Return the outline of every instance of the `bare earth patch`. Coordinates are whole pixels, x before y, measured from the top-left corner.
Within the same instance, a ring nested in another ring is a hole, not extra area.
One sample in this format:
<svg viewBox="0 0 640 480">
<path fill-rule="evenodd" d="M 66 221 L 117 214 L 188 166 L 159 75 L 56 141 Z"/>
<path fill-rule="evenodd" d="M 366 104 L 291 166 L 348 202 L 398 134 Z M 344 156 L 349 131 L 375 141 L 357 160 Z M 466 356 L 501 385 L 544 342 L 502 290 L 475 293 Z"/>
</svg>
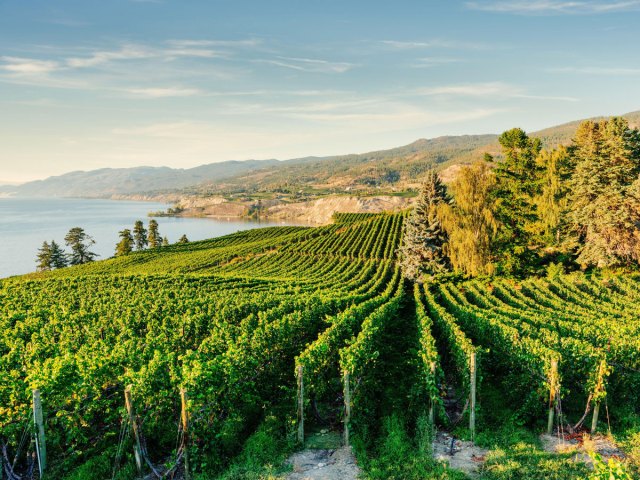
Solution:
<svg viewBox="0 0 640 480">
<path fill-rule="evenodd" d="M 292 455 L 287 462 L 287 463 L 293 467 L 293 472 L 284 477 L 288 480 L 356 480 L 360 474 L 360 470 L 350 447 L 342 447 L 337 449 L 309 450 L 305 450 Z"/>
<path fill-rule="evenodd" d="M 471 442 L 454 439 L 448 434 L 444 432 L 438 432 L 433 445 L 434 451 L 434 457 L 437 461 L 446 462 L 450 468 L 462 471 L 473 478 L 477 477 L 479 469 L 485 461 L 488 450 L 476 446 Z M 453 441 L 453 452 L 452 449 L 452 439 Z"/>
<path fill-rule="evenodd" d="M 587 452 L 594 452 L 600 454 L 605 460 L 612 457 L 620 460 L 625 458 L 625 454 L 615 443 L 612 439 L 606 436 L 600 435 L 591 436 L 586 434 L 567 436 L 558 436 L 543 434 L 540 438 L 543 448 L 546 452 L 555 453 L 575 453 L 574 460 L 583 462 L 589 466 L 593 464 Z"/>
</svg>

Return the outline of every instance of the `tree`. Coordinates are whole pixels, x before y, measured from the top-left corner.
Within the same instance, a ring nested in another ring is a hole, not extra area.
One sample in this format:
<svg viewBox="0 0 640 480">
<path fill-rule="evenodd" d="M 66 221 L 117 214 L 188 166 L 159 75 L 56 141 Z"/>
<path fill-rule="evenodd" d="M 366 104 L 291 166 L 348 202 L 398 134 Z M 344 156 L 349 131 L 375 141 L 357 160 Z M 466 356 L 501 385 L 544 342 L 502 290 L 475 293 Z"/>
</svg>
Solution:
<svg viewBox="0 0 640 480">
<path fill-rule="evenodd" d="M 187 238 L 186 234 L 183 234 L 180 238 L 178 242 L 178 243 L 182 244 L 189 243 L 189 239 Z"/>
<path fill-rule="evenodd" d="M 560 147 L 550 151 L 546 150 L 542 151 L 537 160 L 539 165 L 543 172 L 542 179 L 541 193 L 536 199 L 539 224 L 538 232 L 545 244 L 558 246 L 561 240 L 560 236 L 563 220 L 566 214 L 568 189 L 567 182 L 571 172 L 570 165 L 570 159 L 566 148 Z"/>
<path fill-rule="evenodd" d="M 428 172 L 413 211 L 404 226 L 403 244 L 399 251 L 403 273 L 406 278 L 413 280 L 419 280 L 425 275 L 435 275 L 450 270 L 450 264 L 444 253 L 443 248 L 448 238 L 442 227 L 438 214 L 439 205 L 448 201 L 446 189 L 436 172 L 432 170 Z"/>
<path fill-rule="evenodd" d="M 168 238 L 165 235 L 162 240 L 162 244 L 163 248 L 164 246 L 168 246 L 169 244 Z"/>
<path fill-rule="evenodd" d="M 161 245 L 162 239 L 158 230 L 158 225 L 157 220 L 153 219 L 149 221 L 148 230 L 148 244 L 150 248 L 156 248 Z"/>
<path fill-rule="evenodd" d="M 67 255 L 63 249 L 53 240 L 50 245 L 51 253 L 51 263 L 52 267 L 57 269 L 67 267 L 69 262 L 68 263 Z"/>
<path fill-rule="evenodd" d="M 99 255 L 89 250 L 90 246 L 95 244 L 95 240 L 90 236 L 86 234 L 82 228 L 78 227 L 74 227 L 69 231 L 65 237 L 65 244 L 71 248 L 71 253 L 69 257 L 69 263 L 72 265 L 78 265 L 94 261 Z"/>
<path fill-rule="evenodd" d="M 448 241 L 445 250 L 455 270 L 469 276 L 493 274 L 495 270 L 491 249 L 492 243 L 498 230 L 498 222 L 494 215 L 495 202 L 491 194 L 492 190 L 495 186 L 495 176 L 486 163 L 478 162 L 470 166 L 466 166 L 462 168 L 457 179 L 450 185 L 454 200 L 453 204 L 441 204 L 441 215 L 444 228 L 448 235 Z"/>
<path fill-rule="evenodd" d="M 539 221 L 535 199 L 540 193 L 542 181 L 542 170 L 536 160 L 541 150 L 541 141 L 536 138 L 530 138 L 522 129 L 516 128 L 505 132 L 500 136 L 499 141 L 503 149 L 504 159 L 495 164 L 495 185 L 492 190 L 492 196 L 495 201 L 495 215 L 500 227 L 495 243 L 495 251 L 500 259 L 499 268 L 506 273 L 519 273 L 527 269 L 534 261 L 535 251 L 531 248 L 538 239 L 536 235 Z"/>
<path fill-rule="evenodd" d="M 625 119 L 615 117 L 601 122 L 585 121 L 578 128 L 570 153 L 575 168 L 570 180 L 568 230 L 577 254 L 577 262 L 584 268 L 589 266 L 608 267 L 628 265 L 640 261 L 640 188 L 638 184 L 640 173 L 640 132 L 636 129 L 631 129 Z"/>
<path fill-rule="evenodd" d="M 148 245 L 147 232 L 142 221 L 138 219 L 135 223 L 133 231 L 133 237 L 135 241 L 135 246 L 137 250 L 142 250 Z"/>
<path fill-rule="evenodd" d="M 117 243 L 115 252 L 115 256 L 123 256 L 127 255 L 132 252 L 134 243 L 134 239 L 130 230 L 129 229 L 125 229 L 121 231 L 120 230 L 119 235 L 121 240 Z"/>
<path fill-rule="evenodd" d="M 48 271 L 53 268 L 51 247 L 48 242 L 44 241 L 42 245 L 38 250 L 36 258 L 37 266 L 37 271 Z"/>
</svg>

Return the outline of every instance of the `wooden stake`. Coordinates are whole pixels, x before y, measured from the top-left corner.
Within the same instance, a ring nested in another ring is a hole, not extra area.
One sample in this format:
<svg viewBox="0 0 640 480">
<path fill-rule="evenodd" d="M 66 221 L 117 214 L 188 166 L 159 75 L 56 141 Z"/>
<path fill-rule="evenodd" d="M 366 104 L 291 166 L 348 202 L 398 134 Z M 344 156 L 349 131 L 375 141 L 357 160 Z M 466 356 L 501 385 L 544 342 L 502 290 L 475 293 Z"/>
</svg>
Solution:
<svg viewBox="0 0 640 480">
<path fill-rule="evenodd" d="M 304 445 L 304 387 L 303 370 L 303 366 L 298 366 L 297 371 L 297 382 L 298 390 L 297 394 L 298 416 L 298 429 L 297 438 L 299 443 Z"/>
<path fill-rule="evenodd" d="M 181 395 L 181 417 L 183 432 L 184 458 L 185 463 L 184 480 L 190 480 L 190 471 L 189 452 L 188 448 L 189 442 L 189 420 L 188 407 L 187 403 L 189 398 L 185 389 L 181 389 L 180 393 Z"/>
<path fill-rule="evenodd" d="M 138 427 L 136 419 L 134 407 L 132 402 L 131 393 L 131 384 L 125 388 L 125 404 L 127 411 L 129 419 L 134 435 L 135 442 L 134 443 L 134 454 L 137 468 L 139 476 L 142 477 L 142 463 L 141 448 L 139 436 Z"/>
<path fill-rule="evenodd" d="M 350 381 L 350 374 L 345 370 L 343 379 L 344 385 L 344 403 L 345 407 L 344 426 L 344 443 L 347 447 L 350 445 L 349 440 L 349 426 L 351 415 L 351 404 Z"/>
<path fill-rule="evenodd" d="M 46 442 L 43 417 L 43 411 L 42 409 L 40 391 L 36 389 L 32 391 L 33 397 L 33 407 L 34 421 L 36 428 L 36 447 L 40 476 L 42 477 L 43 473 L 46 469 L 47 464 L 46 451 Z"/>
<path fill-rule="evenodd" d="M 476 354 L 474 351 L 470 356 L 469 369 L 470 367 L 470 412 L 469 427 L 471 435 L 471 441 L 473 442 L 475 439 L 476 401 L 476 384 L 477 380 L 476 361 Z"/>
<path fill-rule="evenodd" d="M 435 402 L 433 398 L 430 399 L 429 419 L 431 426 L 433 426 L 435 421 L 435 415 L 434 410 Z M 430 368 L 431 375 L 433 380 L 435 381 L 436 363 L 432 361 Z"/>
<path fill-rule="evenodd" d="M 549 405 L 548 420 L 547 433 L 552 435 L 554 422 L 555 403 L 557 392 L 558 366 L 558 362 L 555 359 L 551 361 L 551 368 L 549 381 L 550 389 Z"/>
<path fill-rule="evenodd" d="M 595 403 L 593 413 L 591 429 L 591 433 L 592 435 L 596 433 L 598 421 L 600 403 L 598 402 L 599 403 Z"/>
</svg>

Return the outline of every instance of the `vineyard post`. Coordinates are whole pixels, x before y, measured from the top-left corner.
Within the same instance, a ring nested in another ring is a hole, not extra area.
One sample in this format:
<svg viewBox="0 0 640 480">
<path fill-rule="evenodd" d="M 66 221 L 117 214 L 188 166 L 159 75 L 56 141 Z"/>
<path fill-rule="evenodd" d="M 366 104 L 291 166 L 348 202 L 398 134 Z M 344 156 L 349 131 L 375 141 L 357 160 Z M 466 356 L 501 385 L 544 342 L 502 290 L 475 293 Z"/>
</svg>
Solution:
<svg viewBox="0 0 640 480">
<path fill-rule="evenodd" d="M 190 475 L 189 452 L 188 448 L 189 440 L 189 418 L 187 405 L 188 399 L 187 393 L 184 388 L 180 390 L 181 398 L 181 417 L 183 432 L 183 441 L 184 455 L 185 465 L 184 480 L 190 480 Z"/>
<path fill-rule="evenodd" d="M 344 426 L 344 442 L 345 446 L 349 447 L 349 426 L 351 415 L 351 404 L 350 381 L 350 375 L 348 371 L 345 371 L 343 380 L 344 382 L 344 403 L 345 407 Z"/>
<path fill-rule="evenodd" d="M 470 356 L 470 362 L 469 366 L 470 370 L 470 413 L 469 426 L 471 437 L 472 443 L 475 439 L 476 394 L 477 371 L 476 364 L 476 352 L 472 352 Z"/>
<path fill-rule="evenodd" d="M 591 433 L 592 435 L 596 433 L 598 420 L 600 403 L 599 401 L 594 404 L 593 416 L 592 418 Z"/>
<path fill-rule="evenodd" d="M 40 476 L 42 477 L 43 473 L 46 469 L 47 460 L 46 459 L 46 441 L 44 428 L 43 413 L 41 401 L 40 391 L 36 389 L 32 391 L 33 397 L 33 407 L 34 421 L 36 428 L 36 447 Z"/>
<path fill-rule="evenodd" d="M 298 428 L 297 439 L 300 444 L 304 444 L 304 385 L 303 370 L 303 366 L 299 365 L 297 369 L 297 383 L 298 389 L 297 396 L 298 418 Z"/>
<path fill-rule="evenodd" d="M 138 427 L 135 416 L 135 412 L 131 396 L 131 384 L 125 388 L 125 404 L 127 411 L 129 419 L 134 435 L 135 442 L 134 445 L 134 454 L 139 477 L 142 477 L 142 467 L 141 448 L 139 436 Z"/>
<path fill-rule="evenodd" d="M 558 376 L 558 361 L 554 358 L 551 362 L 551 368 L 549 381 L 550 389 L 549 406 L 548 419 L 547 432 L 549 435 L 553 433 L 554 416 L 555 406 L 555 402 L 557 391 L 556 383 Z"/>
<path fill-rule="evenodd" d="M 435 402 L 433 398 L 431 398 L 430 401 L 429 417 L 429 421 L 432 426 L 434 425 L 435 417 L 434 409 L 435 405 Z M 435 382 L 436 364 L 435 362 L 432 362 L 430 368 L 431 375 L 431 379 Z"/>
</svg>

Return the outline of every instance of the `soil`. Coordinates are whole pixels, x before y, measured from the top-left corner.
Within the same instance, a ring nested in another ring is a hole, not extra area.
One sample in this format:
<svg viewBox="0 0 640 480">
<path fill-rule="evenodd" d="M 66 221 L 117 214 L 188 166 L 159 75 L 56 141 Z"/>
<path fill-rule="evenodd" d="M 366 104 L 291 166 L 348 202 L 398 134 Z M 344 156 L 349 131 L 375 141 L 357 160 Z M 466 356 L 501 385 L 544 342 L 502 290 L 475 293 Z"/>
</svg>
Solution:
<svg viewBox="0 0 640 480">
<path fill-rule="evenodd" d="M 574 459 L 585 463 L 590 466 L 592 462 L 587 452 L 595 452 L 601 455 L 605 460 L 609 458 L 624 459 L 625 454 L 615 443 L 610 437 L 599 435 L 592 436 L 585 433 L 580 433 L 573 435 L 555 435 L 542 434 L 540 438 L 544 451 L 552 453 L 571 453 L 575 452 Z"/>
<path fill-rule="evenodd" d="M 434 450 L 434 458 L 438 461 L 444 462 L 448 464 L 450 468 L 462 471 L 472 478 L 477 478 L 479 469 L 485 461 L 488 450 L 479 447 L 468 441 L 459 440 L 444 432 L 438 432 L 433 446 Z M 453 440 L 453 453 L 451 450 L 452 438 Z"/>
<path fill-rule="evenodd" d="M 337 449 L 305 450 L 292 455 L 287 462 L 293 469 L 292 473 L 287 474 L 286 480 L 356 480 L 359 476 L 361 472 L 356 463 L 356 460 L 350 447 L 342 447 Z"/>
</svg>

